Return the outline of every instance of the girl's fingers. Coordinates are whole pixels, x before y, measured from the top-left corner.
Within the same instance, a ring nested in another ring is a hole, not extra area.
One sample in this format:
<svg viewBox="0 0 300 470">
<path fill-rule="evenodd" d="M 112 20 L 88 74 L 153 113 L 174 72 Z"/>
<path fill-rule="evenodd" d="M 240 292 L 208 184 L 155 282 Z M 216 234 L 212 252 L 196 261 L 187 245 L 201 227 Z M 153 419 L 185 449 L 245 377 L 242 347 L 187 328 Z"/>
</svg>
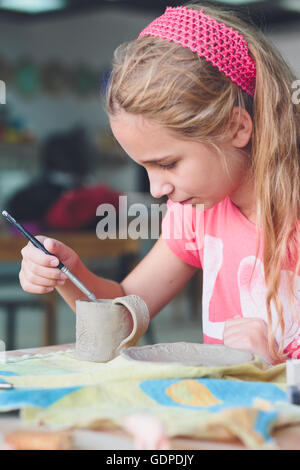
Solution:
<svg viewBox="0 0 300 470">
<path fill-rule="evenodd" d="M 32 271 L 28 271 L 25 262 L 19 274 L 20 283 L 23 289 L 28 292 L 33 293 L 44 293 L 52 291 L 56 286 L 60 286 L 64 284 L 66 280 L 60 279 L 51 279 L 35 275 Z"/>
<path fill-rule="evenodd" d="M 75 252 L 70 248 L 63 243 L 58 240 L 49 238 L 46 238 L 44 242 L 44 246 L 49 252 L 53 254 L 54 258 L 58 260 L 61 260 L 62 263 L 67 265 L 69 269 L 72 269 L 72 267 L 77 256 Z M 56 267 L 59 264 L 57 263 Z"/>
<path fill-rule="evenodd" d="M 228 337 L 231 335 L 235 336 L 236 335 L 243 335 L 248 333 L 254 328 L 257 323 L 256 318 L 235 318 L 228 320 L 225 322 L 223 335 Z"/>
<path fill-rule="evenodd" d="M 50 267 L 55 267 L 59 264 L 58 259 L 54 256 L 48 255 L 46 254 L 41 250 L 35 247 L 29 242 L 21 251 L 24 260 L 30 260 L 34 263 L 41 266 Z"/>
<path fill-rule="evenodd" d="M 224 328 L 223 335 L 228 337 L 231 335 L 235 335 L 241 331 L 241 329 L 240 325 L 236 324 L 235 322 L 227 321 L 226 320 Z"/>
<path fill-rule="evenodd" d="M 245 337 L 246 333 L 244 329 L 242 328 L 241 327 L 241 323 L 237 320 L 229 320 L 225 322 L 225 324 L 223 332 L 223 339 L 224 345 L 230 346 L 231 347 L 235 347 L 233 346 L 236 342 L 240 342 L 241 339 Z"/>
<path fill-rule="evenodd" d="M 65 281 L 64 280 L 55 278 L 44 277 L 39 275 L 34 274 L 30 269 L 29 271 L 25 263 L 23 270 L 24 278 L 28 283 L 32 285 L 36 285 L 46 287 L 55 287 L 58 283 L 61 284 Z"/>
<path fill-rule="evenodd" d="M 56 287 L 64 285 L 67 278 L 57 267 L 61 258 L 68 261 L 68 266 L 72 266 L 76 261 L 78 257 L 75 252 L 62 243 L 42 236 L 35 237 L 42 243 L 48 251 L 52 250 L 58 256 L 52 255 L 48 255 L 41 250 L 37 248 L 29 242 L 21 251 L 22 256 L 23 258 L 19 275 L 20 283 L 23 289 L 28 292 L 41 294 L 52 291 Z"/>
<path fill-rule="evenodd" d="M 25 269 L 27 273 L 32 273 L 32 275 L 43 278 L 57 280 L 66 279 L 66 276 L 57 268 L 50 268 L 46 267 L 36 264 L 30 260 L 28 259 L 27 261 L 23 260 L 22 263 L 22 268 L 24 265 L 24 269 Z"/>
<path fill-rule="evenodd" d="M 54 290 L 54 287 L 47 287 L 36 285 L 31 284 L 25 277 L 23 272 L 21 271 L 19 275 L 19 277 L 20 283 L 24 291 L 31 293 L 38 294 L 42 294 L 50 292 Z"/>
</svg>

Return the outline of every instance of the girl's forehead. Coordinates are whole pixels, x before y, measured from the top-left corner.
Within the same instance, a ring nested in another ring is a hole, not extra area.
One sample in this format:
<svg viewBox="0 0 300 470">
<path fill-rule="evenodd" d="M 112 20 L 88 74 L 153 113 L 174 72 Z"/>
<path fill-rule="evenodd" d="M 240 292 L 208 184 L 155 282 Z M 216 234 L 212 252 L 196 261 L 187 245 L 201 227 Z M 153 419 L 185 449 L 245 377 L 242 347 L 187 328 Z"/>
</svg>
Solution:
<svg viewBox="0 0 300 470">
<path fill-rule="evenodd" d="M 129 128 L 131 127 L 135 129 L 143 131 L 144 130 L 152 131 L 155 130 L 166 130 L 163 126 L 150 119 L 145 116 L 140 114 L 136 114 L 128 113 L 127 111 L 120 109 L 115 115 L 109 116 L 110 122 L 113 126 L 125 126 Z"/>
<path fill-rule="evenodd" d="M 188 141 L 176 137 L 167 129 L 161 125 L 144 117 L 145 116 L 135 115 L 124 112 L 111 117 L 110 122 L 113 134 L 119 143 L 130 157 L 137 161 L 144 160 L 159 160 L 169 156 L 181 154 L 186 152 L 189 145 Z"/>
<path fill-rule="evenodd" d="M 111 129 L 117 139 L 125 140 L 144 140 L 146 145 L 146 143 L 150 144 L 161 145 L 175 143 L 179 143 L 181 139 L 177 138 L 171 131 L 162 125 L 148 118 L 141 115 L 138 115 L 122 112 L 110 118 Z"/>
</svg>

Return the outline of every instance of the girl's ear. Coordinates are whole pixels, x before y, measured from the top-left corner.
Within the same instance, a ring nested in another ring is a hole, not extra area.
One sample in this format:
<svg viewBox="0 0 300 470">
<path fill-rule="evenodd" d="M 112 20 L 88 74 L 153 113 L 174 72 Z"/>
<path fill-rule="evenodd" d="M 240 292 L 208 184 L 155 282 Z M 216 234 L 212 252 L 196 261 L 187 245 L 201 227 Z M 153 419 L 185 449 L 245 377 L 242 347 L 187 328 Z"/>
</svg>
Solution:
<svg viewBox="0 0 300 470">
<path fill-rule="evenodd" d="M 253 126 L 252 120 L 248 112 L 243 108 L 239 107 L 235 107 L 232 113 L 231 124 L 232 134 L 231 141 L 231 145 L 237 148 L 242 148 L 247 146 L 251 137 Z"/>
</svg>

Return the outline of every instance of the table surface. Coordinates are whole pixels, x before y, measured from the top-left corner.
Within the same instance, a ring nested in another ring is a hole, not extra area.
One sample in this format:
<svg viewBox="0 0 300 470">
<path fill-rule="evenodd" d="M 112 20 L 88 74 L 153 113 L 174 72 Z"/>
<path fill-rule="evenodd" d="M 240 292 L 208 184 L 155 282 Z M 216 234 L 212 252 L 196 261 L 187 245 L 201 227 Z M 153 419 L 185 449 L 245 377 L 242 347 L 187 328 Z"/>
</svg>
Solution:
<svg viewBox="0 0 300 470">
<path fill-rule="evenodd" d="M 103 450 L 134 450 L 134 445 L 133 440 L 129 434 L 122 430 L 112 431 L 94 431 L 82 429 L 72 431 L 76 449 Z M 239 440 L 228 442 L 214 441 L 185 438 L 171 438 L 171 448 L 174 450 L 248 450 Z M 283 450 L 300 450 L 300 425 L 293 425 L 275 431 L 273 436 L 276 440 L 278 447 Z M 29 427 L 14 413 L 2 413 L 0 416 L 0 447 L 4 441 L 4 433 L 20 429 L 26 429 Z M 65 350 L 74 348 L 74 344 L 59 345 L 37 348 L 15 350 L 6 352 L 7 358 L 12 357 L 20 357 L 24 355 L 46 354 L 50 352 Z M 41 429 L 41 427 L 35 428 L 31 426 L 30 429 Z"/>
</svg>

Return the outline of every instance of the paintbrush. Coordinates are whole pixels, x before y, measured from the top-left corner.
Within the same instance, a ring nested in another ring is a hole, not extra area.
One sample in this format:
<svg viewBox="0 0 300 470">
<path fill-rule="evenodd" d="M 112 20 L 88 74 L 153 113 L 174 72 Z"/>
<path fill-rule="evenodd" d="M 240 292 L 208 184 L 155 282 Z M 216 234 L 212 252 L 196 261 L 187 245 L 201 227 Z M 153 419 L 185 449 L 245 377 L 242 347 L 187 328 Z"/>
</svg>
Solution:
<svg viewBox="0 0 300 470">
<path fill-rule="evenodd" d="M 3 210 L 2 215 L 28 239 L 34 246 L 40 249 L 45 253 L 52 256 L 55 256 L 47 250 L 41 242 L 30 233 L 20 224 L 5 210 Z M 64 264 L 59 260 L 58 270 L 59 268 L 73 283 L 79 289 L 92 301 L 96 301 L 97 299 L 95 295 L 87 289 L 87 288 Z"/>
</svg>

